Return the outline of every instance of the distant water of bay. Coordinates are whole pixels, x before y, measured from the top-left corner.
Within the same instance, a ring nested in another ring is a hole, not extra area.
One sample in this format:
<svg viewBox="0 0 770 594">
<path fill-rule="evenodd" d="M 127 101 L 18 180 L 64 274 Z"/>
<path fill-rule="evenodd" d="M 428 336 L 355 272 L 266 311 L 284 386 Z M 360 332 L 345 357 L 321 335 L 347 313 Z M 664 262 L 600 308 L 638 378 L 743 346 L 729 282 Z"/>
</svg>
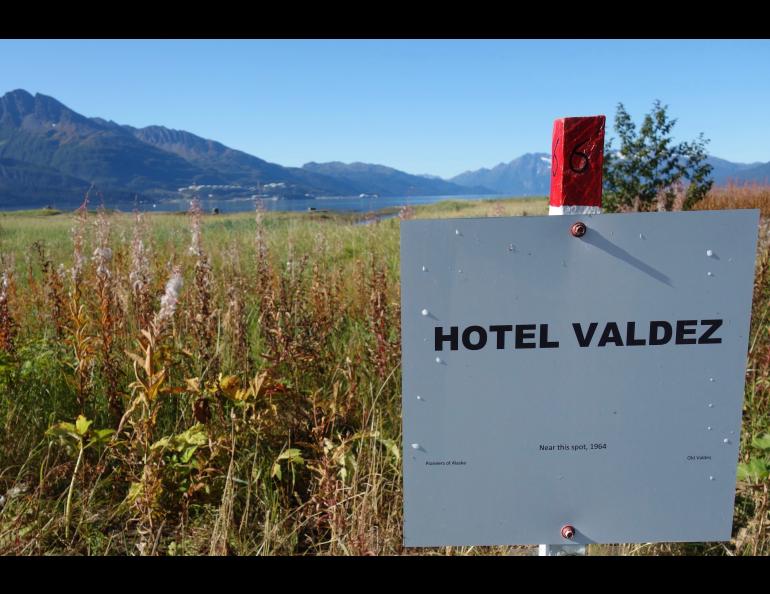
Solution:
<svg viewBox="0 0 770 594">
<path fill-rule="evenodd" d="M 335 197 L 307 199 L 292 199 L 262 200 L 265 210 L 278 211 L 307 211 L 311 209 L 323 211 L 373 212 L 389 208 L 398 208 L 409 205 L 414 206 L 433 203 L 445 200 L 492 200 L 506 198 L 506 196 L 494 195 L 473 195 L 451 196 L 435 196 L 384 197 L 372 198 L 348 197 Z M 211 199 L 199 198 L 202 210 L 210 212 L 216 208 L 221 212 L 241 212 L 254 210 L 256 206 L 256 200 L 250 198 L 238 199 Z M 190 200 L 181 200 L 165 201 L 154 206 L 150 204 L 143 204 L 141 209 L 146 211 L 169 212 L 187 211 L 190 206 Z"/>
</svg>

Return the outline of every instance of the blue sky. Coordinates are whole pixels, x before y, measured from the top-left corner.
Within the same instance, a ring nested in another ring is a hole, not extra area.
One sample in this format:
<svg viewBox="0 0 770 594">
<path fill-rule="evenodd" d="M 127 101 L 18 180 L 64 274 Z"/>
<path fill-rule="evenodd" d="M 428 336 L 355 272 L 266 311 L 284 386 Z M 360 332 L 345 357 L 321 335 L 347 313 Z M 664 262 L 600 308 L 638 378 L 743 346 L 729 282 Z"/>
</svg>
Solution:
<svg viewBox="0 0 770 594">
<path fill-rule="evenodd" d="M 4 40 L 0 42 L 0 94 L 18 88 L 53 96 L 85 116 L 98 116 L 139 127 L 156 124 L 189 131 L 282 165 L 299 166 L 308 161 L 360 161 L 385 164 L 412 173 L 428 173 L 449 177 L 470 169 L 493 166 L 528 152 L 548 150 L 553 120 L 561 116 L 606 114 L 611 132 L 617 102 L 623 102 L 637 123 L 658 98 L 679 121 L 674 131 L 679 140 L 692 140 L 701 131 L 710 139 L 709 153 L 737 162 L 770 161 L 770 40 L 613 40 L 595 41 L 565 40 L 371 40 L 75 41 Z"/>
</svg>

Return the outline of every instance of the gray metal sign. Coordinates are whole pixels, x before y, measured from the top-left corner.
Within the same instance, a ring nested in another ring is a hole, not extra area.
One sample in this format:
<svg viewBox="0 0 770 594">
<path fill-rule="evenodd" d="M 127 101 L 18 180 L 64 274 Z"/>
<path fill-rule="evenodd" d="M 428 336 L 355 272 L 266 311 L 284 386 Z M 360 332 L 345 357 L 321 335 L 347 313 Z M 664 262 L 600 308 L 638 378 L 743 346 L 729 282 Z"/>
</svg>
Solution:
<svg viewBox="0 0 770 594">
<path fill-rule="evenodd" d="M 404 485 L 404 545 L 410 546 L 730 540 L 758 224 L 758 210 L 570 216 L 405 221 L 401 226 Z M 569 227 L 581 219 L 589 228 L 583 237 L 572 237 Z M 576 531 L 572 542 L 562 537 L 562 528 L 569 525 Z"/>
</svg>

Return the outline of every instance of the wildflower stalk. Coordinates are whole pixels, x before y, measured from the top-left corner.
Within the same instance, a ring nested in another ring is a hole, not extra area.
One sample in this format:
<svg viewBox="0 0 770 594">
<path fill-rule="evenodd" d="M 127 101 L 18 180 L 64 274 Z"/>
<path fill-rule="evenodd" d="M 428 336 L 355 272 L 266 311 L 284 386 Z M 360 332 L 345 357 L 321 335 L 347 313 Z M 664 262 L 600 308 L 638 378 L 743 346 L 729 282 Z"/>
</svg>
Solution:
<svg viewBox="0 0 770 594">
<path fill-rule="evenodd" d="M 106 393 L 111 413 L 116 424 L 122 413 L 122 409 L 118 387 L 118 379 L 119 370 L 114 359 L 113 346 L 115 331 L 115 311 L 116 303 L 111 265 L 113 254 L 109 245 L 110 225 L 103 207 L 99 212 L 96 224 L 97 247 L 94 251 L 93 258 L 96 268 L 96 285 L 99 303 L 99 340 L 101 349 L 102 367 L 103 376 L 106 382 Z"/>
<path fill-rule="evenodd" d="M 79 449 L 75 467 L 73 472 L 68 491 L 65 507 L 65 538 L 69 539 L 70 524 L 72 504 L 72 498 L 77 475 L 82 461 L 84 449 L 82 439 L 79 442 Z"/>
<path fill-rule="evenodd" d="M 84 414 L 86 401 L 88 396 L 90 371 L 93 364 L 94 349 L 93 344 L 94 338 L 91 334 L 85 306 L 83 302 L 82 287 L 85 262 L 84 250 L 85 240 L 85 231 L 87 223 L 87 198 L 75 214 L 75 223 L 71 231 L 73 244 L 73 265 L 70 271 L 69 312 L 69 317 L 72 323 L 68 340 L 74 352 L 75 361 L 73 365 L 74 380 L 77 402 L 80 413 Z"/>
<path fill-rule="evenodd" d="M 192 238 L 189 253 L 195 257 L 193 299 L 193 305 L 190 312 L 191 325 L 195 339 L 200 361 L 205 362 L 206 366 L 201 372 L 201 376 L 216 376 L 219 369 L 219 355 L 217 347 L 217 341 L 218 313 L 215 309 L 212 297 L 212 271 L 209 259 L 203 248 L 201 239 L 202 213 L 199 202 L 194 200 L 191 206 L 191 230 Z"/>
<path fill-rule="evenodd" d="M 271 279 L 271 273 L 269 261 L 269 252 L 264 222 L 264 205 L 261 200 L 257 202 L 255 221 L 256 225 L 255 240 L 256 268 L 255 280 L 256 284 L 255 291 L 259 298 L 260 311 L 264 311 L 266 305 L 268 300 L 268 293 L 270 289 Z"/>
<path fill-rule="evenodd" d="M 44 283 L 44 290 L 46 303 L 55 331 L 56 338 L 62 338 L 66 330 L 66 326 L 64 313 L 65 309 L 63 293 L 64 293 L 62 275 L 55 267 L 46 251 L 44 242 L 40 241 L 37 241 L 32 244 L 37 254 L 39 264 L 43 275 Z"/>
<path fill-rule="evenodd" d="M 12 271 L 9 269 L 5 269 L 0 276 L 0 350 L 7 352 L 12 352 L 14 347 L 14 341 L 17 330 L 17 325 L 10 312 L 9 305 L 9 295 L 12 284 Z"/>
<path fill-rule="evenodd" d="M 158 353 L 158 347 L 167 334 L 177 308 L 182 281 L 181 270 L 177 267 L 173 271 L 166 285 L 159 309 L 147 329 L 142 329 L 139 344 L 141 354 L 126 352 L 134 363 L 135 381 L 129 386 L 132 391 L 132 402 L 118 425 L 118 434 L 128 421 L 134 431 L 130 439 L 133 463 L 142 467 L 140 475 L 133 485 L 128 496 L 138 513 L 138 530 L 143 539 L 142 553 L 146 551 L 147 537 L 153 532 L 156 501 L 161 489 L 160 476 L 160 462 L 157 455 L 151 451 L 154 431 L 160 406 L 159 397 L 166 390 L 167 370 Z"/>
<path fill-rule="evenodd" d="M 131 247 L 131 267 L 129 275 L 129 281 L 134 308 L 140 328 L 147 327 L 150 321 L 151 313 L 151 298 L 149 292 L 151 277 L 149 258 L 149 251 L 145 245 L 144 238 L 145 234 L 144 223 L 141 213 L 136 212 Z"/>
<path fill-rule="evenodd" d="M 232 347 L 232 359 L 235 366 L 243 375 L 249 371 L 248 344 L 244 280 L 240 270 L 240 260 L 236 246 L 232 245 L 228 251 L 227 258 L 229 262 L 227 273 L 227 313 L 225 317 L 225 326 L 228 330 Z"/>
<path fill-rule="evenodd" d="M 380 380 L 384 379 L 389 373 L 392 361 L 397 354 L 397 346 L 389 337 L 390 320 L 387 291 L 387 277 L 383 267 L 377 265 L 376 259 L 372 258 L 372 267 L 370 279 L 369 321 L 372 334 L 374 338 L 374 344 L 369 350 L 371 357 Z"/>
</svg>

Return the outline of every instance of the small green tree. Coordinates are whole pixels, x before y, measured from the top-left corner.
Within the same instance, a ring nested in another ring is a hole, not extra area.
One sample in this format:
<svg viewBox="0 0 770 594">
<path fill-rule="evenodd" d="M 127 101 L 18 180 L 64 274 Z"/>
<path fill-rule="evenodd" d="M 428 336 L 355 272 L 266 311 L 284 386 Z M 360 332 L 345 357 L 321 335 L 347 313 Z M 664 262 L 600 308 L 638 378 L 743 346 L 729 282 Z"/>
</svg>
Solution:
<svg viewBox="0 0 770 594">
<path fill-rule="evenodd" d="M 615 130 L 620 143 L 619 150 L 614 150 L 611 141 L 606 144 L 604 160 L 604 209 L 609 212 L 624 211 L 673 210 L 689 209 L 706 195 L 713 185 L 713 181 L 710 177 L 712 166 L 706 162 L 707 156 L 705 146 L 709 141 L 701 133 L 695 141 L 674 144 L 671 134 L 677 120 L 668 118 L 667 107 L 656 100 L 651 111 L 646 115 L 638 132 L 636 126 L 622 104 L 618 104 L 615 120 Z"/>
</svg>

